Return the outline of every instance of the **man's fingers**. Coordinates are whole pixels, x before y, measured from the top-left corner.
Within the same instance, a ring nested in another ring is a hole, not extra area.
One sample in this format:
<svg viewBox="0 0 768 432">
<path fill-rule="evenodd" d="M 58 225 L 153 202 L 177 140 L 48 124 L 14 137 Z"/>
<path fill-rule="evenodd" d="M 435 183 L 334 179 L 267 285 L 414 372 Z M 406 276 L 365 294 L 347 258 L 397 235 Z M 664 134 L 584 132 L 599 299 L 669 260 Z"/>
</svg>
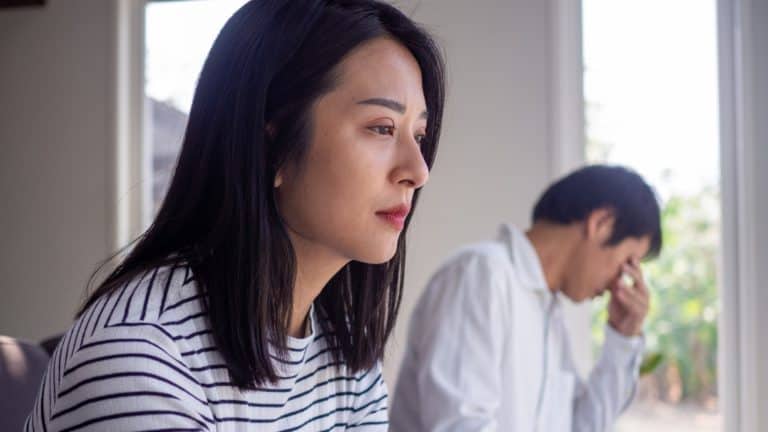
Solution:
<svg viewBox="0 0 768 432">
<path fill-rule="evenodd" d="M 625 286 L 620 286 L 616 293 L 617 298 L 622 306 L 629 310 L 634 315 L 643 316 L 647 310 L 649 305 L 647 297 L 640 294 L 637 291 Z"/>
<path fill-rule="evenodd" d="M 640 290 L 636 287 L 623 287 L 623 290 L 626 291 L 627 296 L 635 303 L 645 306 L 648 306 L 649 302 L 649 297 L 648 293 Z"/>
<path fill-rule="evenodd" d="M 625 264 L 623 267 L 623 271 L 627 273 L 630 277 L 631 276 L 635 283 L 635 287 L 640 291 L 644 292 L 648 292 L 647 288 L 642 271 L 639 266 L 633 260 L 632 264 Z"/>
</svg>

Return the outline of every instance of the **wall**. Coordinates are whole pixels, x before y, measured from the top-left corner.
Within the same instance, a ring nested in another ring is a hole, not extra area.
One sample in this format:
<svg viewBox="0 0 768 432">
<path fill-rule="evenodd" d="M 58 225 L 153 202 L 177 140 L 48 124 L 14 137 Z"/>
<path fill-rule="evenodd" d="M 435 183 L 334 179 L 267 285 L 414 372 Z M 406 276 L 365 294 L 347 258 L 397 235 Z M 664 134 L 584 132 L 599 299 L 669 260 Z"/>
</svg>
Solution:
<svg viewBox="0 0 768 432">
<path fill-rule="evenodd" d="M 62 331 L 68 324 L 81 300 L 85 283 L 96 262 L 107 255 L 111 222 L 110 210 L 112 121 L 113 91 L 113 2 L 101 0 L 49 0 L 44 8 L 0 9 L 0 133 L 0 279 L 0 333 L 32 339 L 40 339 Z"/>
</svg>

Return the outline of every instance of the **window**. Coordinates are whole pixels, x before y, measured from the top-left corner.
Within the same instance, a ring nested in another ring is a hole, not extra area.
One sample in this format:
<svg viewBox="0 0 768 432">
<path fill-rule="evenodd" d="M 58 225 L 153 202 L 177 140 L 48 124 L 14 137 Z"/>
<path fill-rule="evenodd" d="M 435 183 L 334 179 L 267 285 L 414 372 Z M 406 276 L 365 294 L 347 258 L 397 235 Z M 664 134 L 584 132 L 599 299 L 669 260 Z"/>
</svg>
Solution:
<svg viewBox="0 0 768 432">
<path fill-rule="evenodd" d="M 247 0 L 198 0 L 194 1 L 156 1 L 148 2 L 145 9 L 145 118 L 145 148 L 151 156 L 151 214 L 146 216 L 151 219 L 159 207 L 169 184 L 181 145 L 193 97 L 197 79 L 208 52 L 224 23 Z"/>
<path fill-rule="evenodd" d="M 718 399 L 718 255 L 721 247 L 720 228 L 719 143 L 716 4 L 714 0 L 644 0 L 583 0 L 583 25 L 584 81 L 587 161 L 626 165 L 636 170 L 655 186 L 663 204 L 665 246 L 660 258 L 643 266 L 652 292 L 652 307 L 646 326 L 647 355 L 637 399 L 617 425 L 617 431 L 715 431 L 721 429 Z M 593 327 L 596 348 L 600 346 L 602 326 L 606 319 L 605 299 L 595 305 Z"/>
</svg>

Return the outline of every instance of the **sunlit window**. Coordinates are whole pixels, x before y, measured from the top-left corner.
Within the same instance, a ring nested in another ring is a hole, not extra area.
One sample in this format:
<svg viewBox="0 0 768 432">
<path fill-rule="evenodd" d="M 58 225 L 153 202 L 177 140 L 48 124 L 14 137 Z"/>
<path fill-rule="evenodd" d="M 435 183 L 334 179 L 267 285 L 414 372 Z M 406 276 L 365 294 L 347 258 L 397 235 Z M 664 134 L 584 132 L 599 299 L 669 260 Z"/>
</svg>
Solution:
<svg viewBox="0 0 768 432">
<path fill-rule="evenodd" d="M 179 152 L 199 73 L 216 36 L 226 21 L 247 0 L 186 0 L 149 2 L 146 7 L 145 74 L 146 145 L 152 156 L 152 203 L 155 212 L 164 197 Z"/>
<path fill-rule="evenodd" d="M 663 204 L 664 249 L 660 258 L 644 266 L 652 294 L 652 306 L 646 327 L 647 352 L 637 399 L 617 427 L 617 431 L 696 432 L 721 430 L 717 391 L 718 253 L 720 246 L 719 197 L 719 147 L 718 136 L 716 6 L 715 0 L 583 0 L 583 21 L 585 76 L 584 84 L 587 127 L 587 160 L 631 166 L 655 186 Z M 593 323 L 596 350 L 602 343 L 602 327 L 606 319 L 605 304 L 604 300 L 596 305 Z"/>
</svg>

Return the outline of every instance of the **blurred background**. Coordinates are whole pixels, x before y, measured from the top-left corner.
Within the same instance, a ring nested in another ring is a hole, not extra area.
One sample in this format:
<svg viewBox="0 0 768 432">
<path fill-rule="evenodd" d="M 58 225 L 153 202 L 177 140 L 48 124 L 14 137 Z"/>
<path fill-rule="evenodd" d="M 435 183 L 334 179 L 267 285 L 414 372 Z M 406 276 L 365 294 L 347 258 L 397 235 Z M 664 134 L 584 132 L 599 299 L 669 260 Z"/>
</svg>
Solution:
<svg viewBox="0 0 768 432">
<path fill-rule="evenodd" d="M 502 221 L 527 227 L 532 204 L 550 181 L 585 162 L 617 163 L 634 168 L 655 186 L 663 205 L 665 247 L 659 259 L 645 266 L 654 301 L 645 330 L 648 349 L 638 397 L 617 427 L 617 431 L 768 431 L 768 358 L 768 338 L 760 331 L 767 326 L 768 290 L 758 284 L 768 275 L 768 203 L 766 199 L 768 147 L 768 0 L 404 0 L 392 1 L 434 33 L 448 55 L 448 97 L 441 150 L 410 232 L 406 289 L 401 316 L 384 365 L 391 391 L 394 387 L 412 307 L 430 275 L 445 257 L 462 244 L 491 238 Z M 200 67 L 222 24 L 245 0 L 76 0 L 0 1 L 0 334 L 36 342 L 65 331 L 84 296 L 84 286 L 95 265 L 146 228 L 164 194 L 177 157 Z M 606 317 L 604 300 L 567 308 L 578 367 L 586 375 L 600 349 Z"/>
</svg>

